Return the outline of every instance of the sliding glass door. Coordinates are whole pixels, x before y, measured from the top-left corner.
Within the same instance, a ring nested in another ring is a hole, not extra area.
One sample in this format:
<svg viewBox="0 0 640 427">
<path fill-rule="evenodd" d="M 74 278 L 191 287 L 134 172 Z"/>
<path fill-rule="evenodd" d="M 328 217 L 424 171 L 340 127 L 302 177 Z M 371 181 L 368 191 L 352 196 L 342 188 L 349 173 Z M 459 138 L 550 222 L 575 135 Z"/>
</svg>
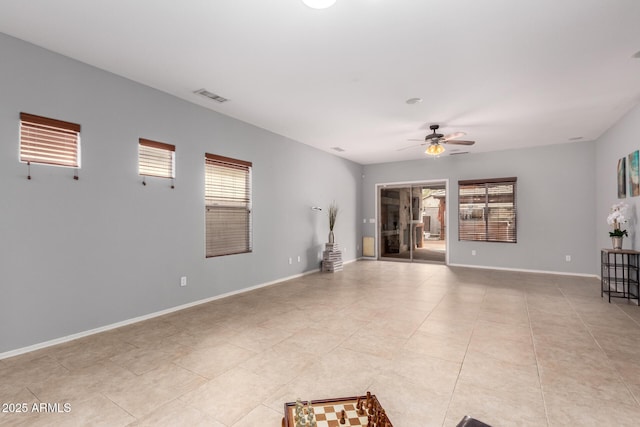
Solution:
<svg viewBox="0 0 640 427">
<path fill-rule="evenodd" d="M 380 259 L 431 262 L 446 262 L 446 182 L 431 182 L 408 185 L 386 185 L 378 186 L 378 225 L 378 253 Z"/>
</svg>

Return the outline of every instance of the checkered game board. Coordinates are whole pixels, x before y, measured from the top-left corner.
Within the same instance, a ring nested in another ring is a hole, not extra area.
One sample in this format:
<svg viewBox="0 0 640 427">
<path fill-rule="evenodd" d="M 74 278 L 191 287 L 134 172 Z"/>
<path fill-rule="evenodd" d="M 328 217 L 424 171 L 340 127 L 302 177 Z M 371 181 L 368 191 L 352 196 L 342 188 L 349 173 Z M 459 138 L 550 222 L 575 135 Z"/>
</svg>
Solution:
<svg viewBox="0 0 640 427">
<path fill-rule="evenodd" d="M 311 405 L 314 410 L 317 427 L 336 427 L 359 426 L 367 426 L 368 422 L 368 417 L 366 413 L 360 416 L 357 413 L 356 405 L 358 397 L 318 400 L 312 400 Z M 294 413 L 295 409 L 295 402 L 290 402 L 285 404 L 285 416 L 283 419 L 283 427 L 295 427 Z M 370 427 L 394 427 L 388 420 L 386 426 L 381 423 L 377 426 L 374 422 Z M 371 395 L 374 405 L 381 409 L 381 407 L 375 395 Z M 345 410 L 345 423 L 340 425 L 341 410 Z M 364 402 L 367 396 L 361 396 L 360 399 Z M 306 408 L 307 402 L 303 402 Z"/>
</svg>

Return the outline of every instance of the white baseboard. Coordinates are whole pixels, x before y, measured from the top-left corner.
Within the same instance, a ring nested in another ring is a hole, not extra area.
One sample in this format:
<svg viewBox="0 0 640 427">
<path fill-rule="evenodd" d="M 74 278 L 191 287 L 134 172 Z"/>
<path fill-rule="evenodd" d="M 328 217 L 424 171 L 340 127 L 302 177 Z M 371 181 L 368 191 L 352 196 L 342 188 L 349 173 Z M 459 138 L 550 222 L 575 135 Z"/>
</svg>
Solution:
<svg viewBox="0 0 640 427">
<path fill-rule="evenodd" d="M 458 264 L 448 264 L 448 266 L 453 267 L 460 267 L 482 269 L 493 270 L 510 271 L 517 272 L 534 273 L 543 274 L 562 275 L 583 277 L 596 278 L 600 278 L 600 276 L 596 274 L 589 274 L 570 272 L 547 271 L 545 270 L 523 269 L 489 266 L 472 265 Z"/>
<path fill-rule="evenodd" d="M 104 326 L 81 332 L 35 344 L 25 347 L 0 353 L 0 360 L 16 356 L 33 351 L 60 344 L 95 334 L 107 331 L 164 315 L 213 301 L 248 292 L 273 285 L 279 283 L 319 272 L 319 268 L 298 274 L 282 278 L 239 290 L 230 292 L 199 300 L 140 316 Z M 346 262 L 347 264 L 356 260 Z"/>
<path fill-rule="evenodd" d="M 226 293 L 184 304 L 111 324 L 39 343 L 25 347 L 0 353 L 0 360 L 71 341 L 77 339 L 136 323 L 213 301 L 244 293 L 315 273 L 319 272 L 318 268 L 308 271 L 239 290 Z M 455 264 L 448 264 L 452 267 L 461 267 L 509 271 L 562 275 L 566 275 L 595 278 L 599 278 L 599 275 L 593 275 L 576 273 L 520 269 L 486 266 Z M 377 260 L 377 258 L 367 257 L 361 257 L 344 262 L 344 264 L 349 264 L 361 260 Z"/>
</svg>

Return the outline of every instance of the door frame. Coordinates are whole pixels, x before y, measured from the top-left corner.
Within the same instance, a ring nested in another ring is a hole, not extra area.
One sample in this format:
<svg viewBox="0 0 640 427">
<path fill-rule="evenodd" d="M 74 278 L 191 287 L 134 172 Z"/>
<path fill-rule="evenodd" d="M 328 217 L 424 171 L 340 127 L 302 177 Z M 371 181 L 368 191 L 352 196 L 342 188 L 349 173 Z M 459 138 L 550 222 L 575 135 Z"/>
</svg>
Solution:
<svg viewBox="0 0 640 427">
<path fill-rule="evenodd" d="M 445 232 L 446 249 L 445 254 L 445 265 L 449 265 L 450 241 L 450 217 L 449 213 L 450 209 L 449 179 L 444 178 L 442 179 L 434 179 L 410 181 L 403 181 L 380 183 L 375 183 L 375 206 L 376 228 L 374 235 L 375 260 L 390 260 L 390 258 L 382 258 L 379 250 L 381 231 L 381 215 L 380 202 L 379 198 L 381 189 L 389 187 L 418 186 L 427 186 L 430 184 L 440 184 L 444 183 L 445 187 L 445 219 L 446 223 Z M 397 262 L 407 262 L 397 258 Z M 408 262 L 415 262 L 415 260 L 409 260 Z"/>
</svg>

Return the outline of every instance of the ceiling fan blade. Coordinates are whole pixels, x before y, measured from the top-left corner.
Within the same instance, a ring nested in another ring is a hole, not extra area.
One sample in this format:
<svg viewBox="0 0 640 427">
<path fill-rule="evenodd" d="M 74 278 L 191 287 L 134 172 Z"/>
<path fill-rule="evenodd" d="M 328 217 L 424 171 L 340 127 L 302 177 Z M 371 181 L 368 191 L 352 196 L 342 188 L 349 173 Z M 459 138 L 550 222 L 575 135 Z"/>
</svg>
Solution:
<svg viewBox="0 0 640 427">
<path fill-rule="evenodd" d="M 408 146 L 403 147 L 396 150 L 397 151 L 404 151 L 404 150 L 420 146 L 423 146 L 427 144 L 424 142 L 421 144 L 415 144 Z M 415 141 L 419 141 L 421 140 L 417 140 Z"/>
<path fill-rule="evenodd" d="M 445 141 L 446 141 L 464 136 L 467 133 L 463 132 L 454 132 L 443 137 L 442 140 Z"/>
<path fill-rule="evenodd" d="M 475 141 L 461 140 L 451 140 L 447 141 L 440 141 L 443 143 L 453 145 L 471 145 L 475 144 Z"/>
</svg>

